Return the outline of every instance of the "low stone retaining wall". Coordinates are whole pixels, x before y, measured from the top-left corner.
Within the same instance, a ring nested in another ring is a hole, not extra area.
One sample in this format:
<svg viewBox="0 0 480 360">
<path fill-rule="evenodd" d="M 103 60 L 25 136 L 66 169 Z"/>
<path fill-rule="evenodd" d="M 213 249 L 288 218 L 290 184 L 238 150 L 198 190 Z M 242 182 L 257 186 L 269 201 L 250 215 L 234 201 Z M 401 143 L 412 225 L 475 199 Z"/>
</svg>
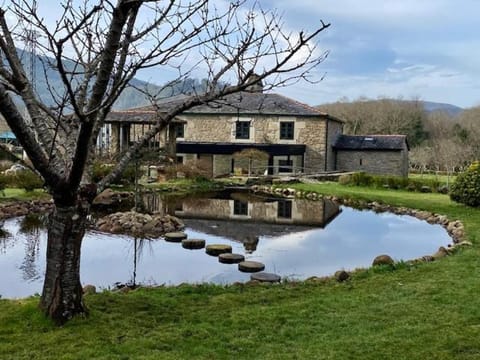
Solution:
<svg viewBox="0 0 480 360">
<path fill-rule="evenodd" d="M 46 214 L 50 213 L 53 208 L 53 202 L 50 200 L 33 200 L 31 201 L 18 201 L 12 202 L 0 203 L 0 220 L 2 220 L 14 217 L 24 216 L 30 213 L 37 214 Z"/>
</svg>

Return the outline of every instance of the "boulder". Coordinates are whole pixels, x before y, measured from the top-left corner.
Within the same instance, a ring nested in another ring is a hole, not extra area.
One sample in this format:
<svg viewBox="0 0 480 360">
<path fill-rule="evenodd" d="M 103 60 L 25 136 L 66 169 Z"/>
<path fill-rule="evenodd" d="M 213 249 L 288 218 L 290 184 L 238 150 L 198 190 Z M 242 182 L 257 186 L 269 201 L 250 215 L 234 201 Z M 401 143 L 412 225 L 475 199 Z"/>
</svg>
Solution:
<svg viewBox="0 0 480 360">
<path fill-rule="evenodd" d="M 383 254 L 378 256 L 374 259 L 372 264 L 373 266 L 382 265 L 392 265 L 394 264 L 394 260 L 388 255 Z"/>
<path fill-rule="evenodd" d="M 447 250 L 442 246 L 441 246 L 436 253 L 431 256 L 435 259 L 437 259 L 442 258 L 447 256 L 449 254 Z"/>
<path fill-rule="evenodd" d="M 340 270 L 336 272 L 335 273 L 335 279 L 339 282 L 343 282 L 349 279 L 350 277 L 349 273 L 344 270 Z"/>
<path fill-rule="evenodd" d="M 96 287 L 93 285 L 85 285 L 83 288 L 83 294 L 86 295 L 96 294 Z"/>
</svg>

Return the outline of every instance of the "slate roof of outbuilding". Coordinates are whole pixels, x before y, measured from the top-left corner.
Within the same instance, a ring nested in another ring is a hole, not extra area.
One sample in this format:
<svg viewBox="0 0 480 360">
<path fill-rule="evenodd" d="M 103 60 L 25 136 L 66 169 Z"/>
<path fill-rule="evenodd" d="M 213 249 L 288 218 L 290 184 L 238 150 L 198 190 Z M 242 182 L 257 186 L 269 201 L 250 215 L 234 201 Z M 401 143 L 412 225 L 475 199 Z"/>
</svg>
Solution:
<svg viewBox="0 0 480 360">
<path fill-rule="evenodd" d="M 342 121 L 308 105 L 275 93 L 241 92 L 234 94 L 228 95 L 221 99 L 204 104 L 196 106 L 182 113 L 185 114 L 226 115 L 275 115 L 306 117 L 321 117 L 340 122 Z M 156 112 L 156 107 L 161 112 L 167 112 L 180 105 L 188 97 L 184 95 L 180 95 L 169 98 L 163 99 L 157 102 L 155 107 L 149 106 L 117 111 L 112 111 L 107 118 L 107 122 L 135 122 L 148 121 Z"/>
<path fill-rule="evenodd" d="M 406 146 L 409 150 L 407 139 L 405 135 L 339 135 L 333 145 L 333 149 L 346 150 L 402 150 Z"/>
</svg>

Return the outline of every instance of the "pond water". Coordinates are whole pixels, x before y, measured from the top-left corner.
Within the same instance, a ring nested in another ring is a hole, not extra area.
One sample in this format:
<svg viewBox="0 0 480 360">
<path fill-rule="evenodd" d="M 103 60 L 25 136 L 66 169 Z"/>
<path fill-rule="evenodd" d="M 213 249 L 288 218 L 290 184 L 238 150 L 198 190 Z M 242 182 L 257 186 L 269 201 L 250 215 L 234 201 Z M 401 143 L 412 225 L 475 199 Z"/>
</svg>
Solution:
<svg viewBox="0 0 480 360">
<path fill-rule="evenodd" d="M 205 198 L 169 199 L 147 196 L 145 202 L 158 211 L 174 214 L 184 220 L 188 237 L 205 239 L 207 244 L 231 244 L 234 253 L 244 254 L 247 260 L 259 261 L 265 264 L 265 271 L 280 274 L 283 278 L 304 279 L 309 277 L 330 275 L 340 269 L 351 270 L 360 267 L 368 267 L 378 254 L 388 254 L 397 260 L 406 260 L 434 253 L 440 247 L 451 243 L 451 239 L 443 228 L 412 217 L 340 207 L 329 201 L 286 200 L 271 198 L 262 198 L 243 193 L 222 193 Z M 216 258 L 206 254 L 204 250 L 186 250 L 178 243 L 170 243 L 160 239 L 137 239 L 127 236 L 105 234 L 91 231 L 85 237 L 82 247 L 81 274 L 82 284 L 94 284 L 99 288 L 114 288 L 116 283 L 131 283 L 151 285 L 209 282 L 223 284 L 249 280 L 250 274 L 239 272 L 236 265 L 220 264 Z M 0 295 L 4 298 L 24 297 L 41 292 L 45 269 L 46 231 L 29 223 L 25 217 L 5 220 L 3 228 L 8 234 L 0 238 Z"/>
</svg>

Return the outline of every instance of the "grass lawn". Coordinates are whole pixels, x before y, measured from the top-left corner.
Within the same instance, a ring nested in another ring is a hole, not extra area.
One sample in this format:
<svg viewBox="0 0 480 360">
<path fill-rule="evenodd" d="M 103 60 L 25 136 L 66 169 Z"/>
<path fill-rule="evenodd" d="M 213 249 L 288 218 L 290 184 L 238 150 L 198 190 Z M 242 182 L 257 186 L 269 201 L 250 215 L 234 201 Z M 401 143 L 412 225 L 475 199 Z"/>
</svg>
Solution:
<svg viewBox="0 0 480 360">
<path fill-rule="evenodd" d="M 42 189 L 38 189 L 31 191 L 25 191 L 24 189 L 12 188 L 7 188 L 0 192 L 0 201 L 24 200 L 47 199 L 51 196 Z"/>
<path fill-rule="evenodd" d="M 449 175 L 449 176 L 441 174 L 427 174 L 429 173 L 424 174 L 410 173 L 409 178 L 415 179 L 434 180 L 438 181 L 442 184 L 450 184 L 454 182 L 456 178 L 456 175 Z"/>
<path fill-rule="evenodd" d="M 294 185 L 299 188 L 340 196 L 379 201 L 442 213 L 465 223 L 468 239 L 475 244 L 439 261 L 388 271 L 384 269 L 370 269 L 356 273 L 350 281 L 341 284 L 331 280 L 320 283 L 288 283 L 272 286 L 181 286 L 173 288 L 142 289 L 125 294 L 103 293 L 85 297 L 92 314 L 86 319 L 77 318 L 60 328 L 54 326 L 37 311 L 38 298 L 0 301 L 0 359 L 480 359 L 480 250 L 480 211 L 452 203 L 446 195 L 426 194 L 342 186 L 330 183 L 315 185 Z"/>
</svg>

